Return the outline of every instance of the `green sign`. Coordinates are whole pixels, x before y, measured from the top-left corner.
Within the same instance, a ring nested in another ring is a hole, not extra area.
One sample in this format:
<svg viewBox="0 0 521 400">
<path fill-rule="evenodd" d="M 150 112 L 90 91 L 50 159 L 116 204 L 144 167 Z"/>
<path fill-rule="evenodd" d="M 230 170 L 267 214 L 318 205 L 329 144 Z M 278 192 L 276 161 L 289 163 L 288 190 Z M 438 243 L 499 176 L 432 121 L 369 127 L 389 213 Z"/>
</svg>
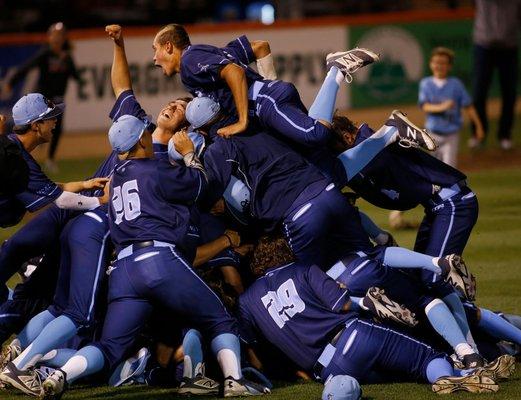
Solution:
<svg viewBox="0 0 521 400">
<path fill-rule="evenodd" d="M 350 45 L 369 48 L 381 54 L 381 61 L 358 71 L 351 86 L 351 107 L 365 107 L 411 103 L 417 102 L 419 81 L 423 78 L 430 75 L 429 64 L 429 56 L 432 49 L 437 46 L 448 47 L 455 51 L 456 56 L 451 75 L 460 78 L 471 94 L 472 52 L 472 20 L 462 20 L 458 21 L 430 22 L 384 25 L 356 26 L 349 29 Z M 496 76 L 492 91 L 493 96 L 498 93 Z"/>
</svg>

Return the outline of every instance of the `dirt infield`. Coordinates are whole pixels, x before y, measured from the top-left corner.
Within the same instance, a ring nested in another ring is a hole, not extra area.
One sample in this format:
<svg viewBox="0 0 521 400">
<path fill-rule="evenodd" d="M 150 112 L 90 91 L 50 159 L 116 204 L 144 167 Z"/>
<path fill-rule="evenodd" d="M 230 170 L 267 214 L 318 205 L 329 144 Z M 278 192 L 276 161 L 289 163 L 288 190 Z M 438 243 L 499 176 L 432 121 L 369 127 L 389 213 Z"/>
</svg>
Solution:
<svg viewBox="0 0 521 400">
<path fill-rule="evenodd" d="M 110 147 L 107 139 L 106 132 L 98 132 L 65 133 L 57 153 L 57 159 L 77 159 L 93 157 L 103 157 L 110 152 Z M 494 148 L 482 151 L 460 154 L 460 166 L 462 170 L 469 171 L 484 168 L 506 167 L 513 166 L 521 166 L 521 150 L 513 150 L 507 152 Z M 387 107 L 378 108 L 345 110 L 342 112 L 358 123 L 365 122 L 374 127 L 382 125 L 392 110 Z M 398 107 L 407 114 L 411 120 L 420 124 L 424 119 L 424 113 L 415 105 L 406 105 Z M 500 102 L 492 99 L 489 103 L 489 114 L 491 118 L 498 118 L 500 111 Z M 36 159 L 43 160 L 47 150 L 39 147 L 35 152 Z M 516 109 L 517 114 L 521 114 L 521 102 L 518 102 Z M 515 136 L 520 132 L 514 132 Z M 491 136 L 491 142 L 495 139 Z M 465 146 L 465 142 L 460 145 Z"/>
</svg>

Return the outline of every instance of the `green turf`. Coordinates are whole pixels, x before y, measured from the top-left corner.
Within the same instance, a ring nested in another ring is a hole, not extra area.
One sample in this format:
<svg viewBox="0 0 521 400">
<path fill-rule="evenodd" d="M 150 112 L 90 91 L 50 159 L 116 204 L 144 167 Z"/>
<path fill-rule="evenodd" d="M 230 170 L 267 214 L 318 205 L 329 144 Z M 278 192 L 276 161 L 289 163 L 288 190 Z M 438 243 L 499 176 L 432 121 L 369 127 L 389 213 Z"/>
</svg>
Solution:
<svg viewBox="0 0 521 400">
<path fill-rule="evenodd" d="M 469 266 L 477 277 L 478 285 L 477 301 L 479 305 L 512 313 L 521 314 L 521 268 L 520 264 L 521 248 L 521 192 L 520 187 L 521 169 L 494 170 L 477 172 L 469 174 L 469 184 L 478 196 L 480 204 L 480 216 L 465 253 L 465 257 Z M 131 387 L 116 389 L 104 388 L 83 388 L 70 391 L 66 394 L 65 399 L 119 399 L 123 400 L 154 399 L 160 400 L 175 398 L 174 390 L 160 389 L 150 389 L 142 387 Z M 391 385 L 363 385 L 364 398 L 377 400 L 436 399 L 440 397 L 431 393 L 429 385 L 411 384 L 393 384 Z M 303 383 L 277 387 L 269 398 L 282 400 L 305 399 L 318 399 L 321 392 L 321 385 L 314 383 Z M 93 170 L 98 161 L 88 160 L 81 163 L 70 161 L 61 164 L 62 171 L 70 171 L 57 177 L 61 180 L 78 179 Z M 500 393 L 480 397 L 494 399 L 521 399 L 521 373 L 517 372 L 512 380 L 501 384 Z M 359 202 L 360 207 L 371 215 L 383 228 L 388 229 L 387 212 L 373 207 L 364 202 Z M 393 233 L 400 244 L 409 248 L 413 246 L 415 233 L 410 231 Z M 406 214 L 406 218 L 421 220 L 421 210 L 417 209 Z M 20 394 L 0 392 L 0 399 L 20 399 Z M 475 395 L 458 394 L 457 399 L 475 398 Z M 5 238 L 8 231 L 3 230 L 0 234 Z"/>
</svg>

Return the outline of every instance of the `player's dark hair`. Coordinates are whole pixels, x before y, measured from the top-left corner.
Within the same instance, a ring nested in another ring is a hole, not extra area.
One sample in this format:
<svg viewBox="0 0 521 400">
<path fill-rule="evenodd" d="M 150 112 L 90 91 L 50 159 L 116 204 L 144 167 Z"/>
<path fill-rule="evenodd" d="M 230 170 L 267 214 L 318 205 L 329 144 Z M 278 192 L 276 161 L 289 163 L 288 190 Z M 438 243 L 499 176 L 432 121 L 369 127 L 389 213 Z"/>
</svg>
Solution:
<svg viewBox="0 0 521 400">
<path fill-rule="evenodd" d="M 157 36 L 157 41 L 160 45 L 164 45 L 167 42 L 171 42 L 176 48 L 180 49 L 184 49 L 191 44 L 188 34 L 183 26 L 178 24 L 168 24 L 162 28 Z"/>
<path fill-rule="evenodd" d="M 179 97 L 175 100 L 179 100 L 184 101 L 187 103 L 189 103 L 192 99 L 193 101 L 193 97 L 189 96 L 185 96 L 187 97 Z"/>
<path fill-rule="evenodd" d="M 264 274 L 266 270 L 293 262 L 295 257 L 288 243 L 280 231 L 274 234 L 262 236 L 259 240 L 253 252 L 250 263 L 250 268 L 255 276 L 260 276 Z"/>
<path fill-rule="evenodd" d="M 16 125 L 13 127 L 13 131 L 15 134 L 22 135 L 26 133 L 30 130 L 31 126 L 31 124 L 24 124 L 20 125 Z"/>
<path fill-rule="evenodd" d="M 336 153 L 339 153 L 343 151 L 348 147 L 352 147 L 354 144 L 358 130 L 358 128 L 353 121 L 351 121 L 348 117 L 337 114 L 335 114 L 332 121 L 331 133 L 328 144 L 329 148 Z M 347 137 L 347 143 L 345 142 Z"/>
<path fill-rule="evenodd" d="M 439 46 L 441 47 L 439 47 L 434 48 L 431 52 L 430 60 L 431 59 L 437 55 L 445 56 L 447 57 L 450 64 L 452 65 L 455 57 L 455 55 L 454 51 L 448 48 Z"/>
</svg>

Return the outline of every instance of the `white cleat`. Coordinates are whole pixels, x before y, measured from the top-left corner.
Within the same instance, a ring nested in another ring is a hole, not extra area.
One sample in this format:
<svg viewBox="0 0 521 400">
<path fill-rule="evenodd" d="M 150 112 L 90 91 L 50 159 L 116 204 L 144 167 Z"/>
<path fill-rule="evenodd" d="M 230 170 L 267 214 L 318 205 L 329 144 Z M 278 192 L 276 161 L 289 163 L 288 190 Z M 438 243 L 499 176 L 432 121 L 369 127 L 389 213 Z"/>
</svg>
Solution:
<svg viewBox="0 0 521 400">
<path fill-rule="evenodd" d="M 359 69 L 379 60 L 379 55 L 365 48 L 355 48 L 351 50 L 333 53 L 329 53 L 326 57 L 326 62 L 327 70 L 330 70 L 334 66 L 338 68 L 343 74 L 347 83 L 351 83 L 353 79 L 351 75 Z"/>
</svg>

